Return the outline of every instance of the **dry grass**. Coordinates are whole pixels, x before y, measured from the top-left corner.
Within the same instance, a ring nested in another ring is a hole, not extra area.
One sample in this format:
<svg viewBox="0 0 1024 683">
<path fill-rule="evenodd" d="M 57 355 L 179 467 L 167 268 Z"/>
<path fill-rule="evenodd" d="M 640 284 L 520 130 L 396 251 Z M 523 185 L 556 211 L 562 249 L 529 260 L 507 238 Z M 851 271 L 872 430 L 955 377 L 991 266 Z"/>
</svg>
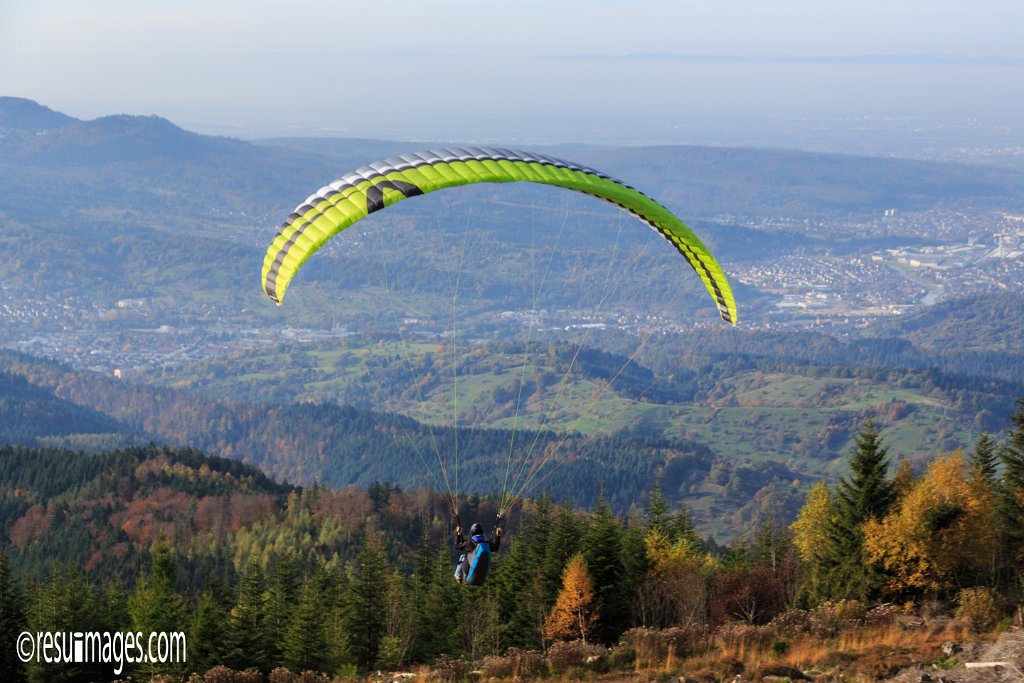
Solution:
<svg viewBox="0 0 1024 683">
<path fill-rule="evenodd" d="M 655 677 L 660 673 L 696 675 L 711 672 L 725 679 L 740 673 L 746 676 L 774 667 L 787 667 L 801 671 L 827 675 L 842 671 L 850 681 L 860 676 L 868 679 L 887 674 L 895 668 L 933 661 L 939 656 L 941 643 L 964 638 L 962 629 L 947 625 L 939 629 L 923 627 L 906 628 L 896 623 L 884 626 L 856 628 L 842 631 L 834 638 L 822 638 L 807 634 L 769 643 L 756 639 L 725 640 L 717 639 L 714 645 L 705 651 L 682 660 L 671 655 L 661 662 L 637 662 L 636 672 Z"/>
</svg>

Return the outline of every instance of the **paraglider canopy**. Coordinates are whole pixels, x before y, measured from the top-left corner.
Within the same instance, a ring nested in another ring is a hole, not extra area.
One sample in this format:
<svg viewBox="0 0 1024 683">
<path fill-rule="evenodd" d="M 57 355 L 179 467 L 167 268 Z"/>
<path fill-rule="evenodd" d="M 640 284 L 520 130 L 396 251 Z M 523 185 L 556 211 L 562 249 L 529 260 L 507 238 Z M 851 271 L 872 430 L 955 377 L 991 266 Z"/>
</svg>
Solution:
<svg viewBox="0 0 1024 683">
<path fill-rule="evenodd" d="M 433 150 L 392 158 L 362 167 L 324 187 L 311 196 L 290 215 L 267 250 L 262 271 L 264 292 L 280 304 L 291 281 L 305 261 L 335 235 L 367 216 L 401 200 L 446 188 L 475 183 L 529 182 L 557 186 L 591 195 L 613 203 L 636 216 L 671 242 L 700 277 L 725 321 L 736 325 L 737 315 L 734 297 L 724 273 L 711 253 L 688 227 L 665 207 L 641 192 L 598 171 L 553 157 L 508 149 L 471 147 Z"/>
</svg>

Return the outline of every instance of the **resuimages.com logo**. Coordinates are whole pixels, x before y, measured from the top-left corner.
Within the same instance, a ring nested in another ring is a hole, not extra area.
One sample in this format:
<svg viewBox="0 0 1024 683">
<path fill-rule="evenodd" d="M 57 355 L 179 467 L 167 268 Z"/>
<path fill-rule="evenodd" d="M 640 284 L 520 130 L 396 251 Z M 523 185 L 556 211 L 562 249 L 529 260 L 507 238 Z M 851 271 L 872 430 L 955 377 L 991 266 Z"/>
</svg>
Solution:
<svg viewBox="0 0 1024 683">
<path fill-rule="evenodd" d="M 140 632 L 41 632 L 33 633 L 25 631 L 20 634 L 16 643 L 18 657 L 25 663 L 32 661 L 49 664 L 92 663 L 106 663 L 114 666 L 113 673 L 120 676 L 126 665 L 147 664 L 183 663 L 187 661 L 187 646 L 185 634 L 181 632 L 152 632 L 147 636 Z"/>
</svg>

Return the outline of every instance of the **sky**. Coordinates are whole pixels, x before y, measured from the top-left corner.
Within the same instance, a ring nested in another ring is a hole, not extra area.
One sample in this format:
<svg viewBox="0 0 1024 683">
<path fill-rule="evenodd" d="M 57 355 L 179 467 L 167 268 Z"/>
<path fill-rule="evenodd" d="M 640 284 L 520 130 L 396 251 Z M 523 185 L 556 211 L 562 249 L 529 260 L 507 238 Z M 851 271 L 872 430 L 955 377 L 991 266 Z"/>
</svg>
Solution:
<svg viewBox="0 0 1024 683">
<path fill-rule="evenodd" d="M 588 0 L 515 0 L 394 0 L 384 2 L 221 0 L 0 0 L 0 95 L 28 97 L 67 114 L 86 119 L 114 113 L 158 114 L 192 130 L 247 138 L 282 135 L 330 135 L 469 142 L 657 142 L 773 143 L 812 147 L 816 138 L 876 130 L 926 130 L 941 138 L 959 126 L 993 132 L 992 125 L 1019 124 L 1024 110 L 1024 3 L 1019 0 Z"/>
</svg>

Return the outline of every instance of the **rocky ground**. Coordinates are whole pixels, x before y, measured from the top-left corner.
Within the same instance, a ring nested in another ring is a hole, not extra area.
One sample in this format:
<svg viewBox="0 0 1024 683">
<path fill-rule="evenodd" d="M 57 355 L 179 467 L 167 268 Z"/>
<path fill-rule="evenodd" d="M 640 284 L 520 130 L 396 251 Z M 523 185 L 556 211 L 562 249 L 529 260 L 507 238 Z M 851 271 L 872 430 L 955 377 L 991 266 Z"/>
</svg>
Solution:
<svg viewBox="0 0 1024 683">
<path fill-rule="evenodd" d="M 943 652 L 955 666 L 948 669 L 941 669 L 931 666 L 917 666 L 905 670 L 895 677 L 888 679 L 888 683 L 994 683 L 1011 682 L 1024 683 L 1024 629 L 1016 628 L 1003 633 L 996 641 L 988 644 L 980 643 L 971 643 L 961 644 L 952 642 L 944 644 Z M 1001 662 L 1009 666 L 978 668 L 968 668 L 966 663 L 983 663 Z"/>
</svg>

